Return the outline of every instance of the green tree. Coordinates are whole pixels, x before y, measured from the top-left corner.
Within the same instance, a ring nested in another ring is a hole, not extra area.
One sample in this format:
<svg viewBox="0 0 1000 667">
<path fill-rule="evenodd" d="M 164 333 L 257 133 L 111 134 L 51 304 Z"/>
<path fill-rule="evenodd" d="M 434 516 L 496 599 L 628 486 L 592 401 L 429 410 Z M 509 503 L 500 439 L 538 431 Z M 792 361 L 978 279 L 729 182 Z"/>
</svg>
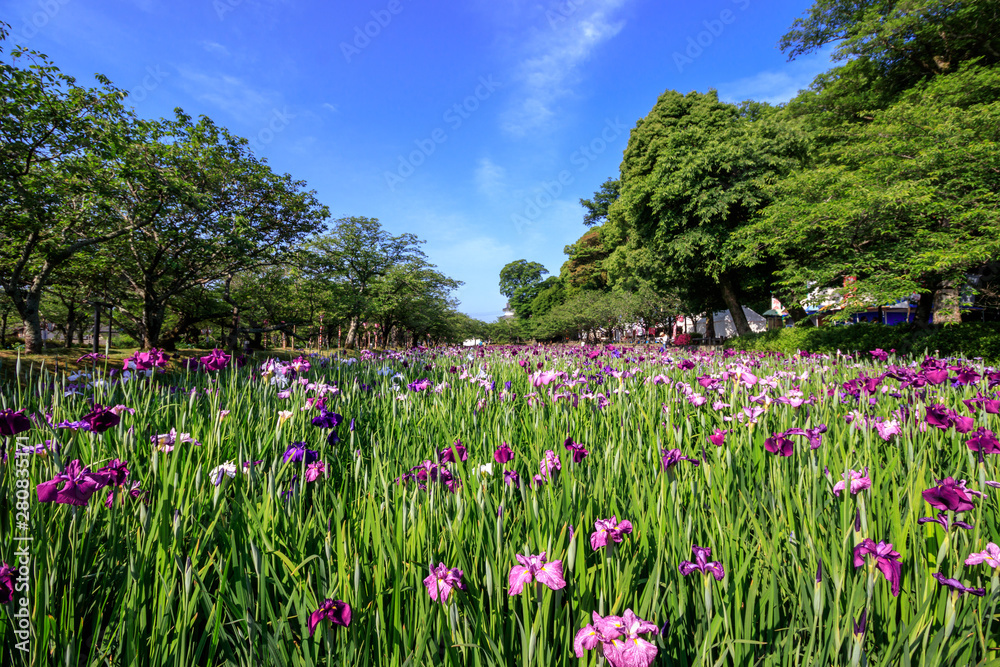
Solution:
<svg viewBox="0 0 1000 667">
<path fill-rule="evenodd" d="M 128 281 L 132 297 L 123 304 L 124 310 L 139 330 L 144 348 L 158 346 L 169 302 L 187 290 L 225 280 L 238 272 L 278 263 L 310 234 L 318 230 L 327 216 L 327 210 L 317 202 L 313 192 L 304 190 L 304 183 L 274 172 L 250 152 L 247 141 L 231 135 L 203 116 L 195 125 L 178 109 L 175 121 L 161 121 L 151 140 L 159 146 L 167 146 L 170 159 L 184 175 L 186 182 L 195 189 L 195 197 L 169 201 L 148 225 L 134 230 L 106 249 L 119 257 L 118 271 Z M 147 193 L 137 190 L 129 202 L 141 207 Z"/>
<path fill-rule="evenodd" d="M 500 291 L 509 301 L 511 309 L 521 318 L 526 319 L 530 318 L 530 303 L 538 293 L 542 280 L 542 276 L 549 272 L 539 263 L 521 259 L 509 263 L 502 268 L 500 274 Z"/>
<path fill-rule="evenodd" d="M 131 174 L 133 183 L 154 189 L 172 176 L 150 169 L 148 157 L 130 147 L 131 135 L 139 124 L 123 106 L 124 93 L 98 75 L 99 88 L 86 88 L 58 70 L 43 54 L 13 49 L 0 63 L 0 283 L 24 323 L 26 348 L 34 353 L 41 350 L 39 304 L 53 273 L 80 251 L 112 240 L 150 222 L 149 211 L 131 211 L 128 217 L 114 203 L 122 195 L 120 175 L 124 170 Z M 7 40 L 9 27 L 0 22 L 0 42 Z"/>
<path fill-rule="evenodd" d="M 378 219 L 363 217 L 346 217 L 335 221 L 333 229 L 305 244 L 310 256 L 306 269 L 312 277 L 329 281 L 349 327 L 345 345 L 352 348 L 356 345 L 359 326 L 371 310 L 370 292 L 376 280 L 387 274 L 394 266 L 426 257 L 418 247 L 424 242 L 412 234 L 406 233 L 394 236 L 382 227 Z"/>
<path fill-rule="evenodd" d="M 586 210 L 583 223 L 588 227 L 601 224 L 606 220 L 610 206 L 617 200 L 620 194 L 620 180 L 608 178 L 601 186 L 591 199 L 579 199 L 580 203 Z"/>
<path fill-rule="evenodd" d="M 689 304 L 709 305 L 721 301 L 730 311 L 739 335 L 750 330 L 741 306 L 751 289 L 760 289 L 763 281 L 751 278 L 750 273 L 768 274 L 767 256 L 758 256 L 755 267 L 738 265 L 739 251 L 729 242 L 733 234 L 751 220 L 769 201 L 767 185 L 802 162 L 807 144 L 802 133 L 785 123 L 774 122 L 775 110 L 767 105 L 747 102 L 739 106 L 720 102 L 715 91 L 705 94 L 668 91 L 662 94 L 651 112 L 632 131 L 621 167 L 621 193 L 609 210 L 608 219 L 601 232 L 603 245 L 615 249 L 602 265 L 607 267 L 612 284 L 621 289 L 633 289 L 641 282 L 651 283 L 657 293 L 677 293 Z"/>
<path fill-rule="evenodd" d="M 841 285 L 845 277 L 854 277 L 848 309 L 893 302 L 916 292 L 928 293 L 938 305 L 936 321 L 955 320 L 958 316 L 958 291 L 964 283 L 966 273 L 1000 255 L 1000 155 L 995 148 L 1000 140 L 1000 67 L 967 66 L 957 73 L 930 79 L 911 88 L 885 110 L 875 111 L 868 122 L 843 125 L 838 140 L 822 151 L 813 168 L 789 174 L 777 187 L 777 197 L 758 221 L 743 231 L 744 255 L 751 256 L 765 248 L 781 256 L 780 276 L 784 284 L 801 297 L 814 285 Z M 932 302 L 930 297 L 921 300 L 925 313 Z"/>
</svg>

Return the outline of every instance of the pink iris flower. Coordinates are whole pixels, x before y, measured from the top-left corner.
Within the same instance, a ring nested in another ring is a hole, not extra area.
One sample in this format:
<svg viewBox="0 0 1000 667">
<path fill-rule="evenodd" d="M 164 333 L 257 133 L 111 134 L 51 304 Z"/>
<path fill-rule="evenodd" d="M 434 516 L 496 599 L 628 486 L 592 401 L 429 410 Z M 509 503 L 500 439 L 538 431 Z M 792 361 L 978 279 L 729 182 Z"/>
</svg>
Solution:
<svg viewBox="0 0 1000 667">
<path fill-rule="evenodd" d="M 512 567 L 508 575 L 509 591 L 509 596 L 520 594 L 523 590 L 524 586 L 534 580 L 554 590 L 563 589 L 566 585 L 563 575 L 562 560 L 546 562 L 546 552 L 537 555 L 516 555 L 516 559 L 520 564 Z"/>
</svg>

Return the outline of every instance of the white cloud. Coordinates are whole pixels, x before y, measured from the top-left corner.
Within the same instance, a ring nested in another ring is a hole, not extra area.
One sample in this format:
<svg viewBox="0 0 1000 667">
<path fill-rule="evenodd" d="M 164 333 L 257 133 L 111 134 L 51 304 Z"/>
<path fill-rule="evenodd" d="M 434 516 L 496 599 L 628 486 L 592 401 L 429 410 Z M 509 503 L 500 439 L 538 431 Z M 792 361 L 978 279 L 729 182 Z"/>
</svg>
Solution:
<svg viewBox="0 0 1000 667">
<path fill-rule="evenodd" d="M 323 103 L 323 107 L 330 111 L 334 113 L 338 113 L 339 112 L 339 108 L 337 105 L 329 103 Z"/>
<path fill-rule="evenodd" d="M 788 63 L 779 70 L 766 70 L 751 76 L 720 84 L 718 88 L 719 96 L 722 101 L 736 103 L 749 99 L 776 104 L 787 102 L 797 95 L 799 91 L 808 88 L 815 77 L 831 68 L 835 64 L 829 59 L 833 48 L 828 48 Z"/>
<path fill-rule="evenodd" d="M 492 199 L 496 199 L 503 195 L 506 189 L 506 169 L 495 163 L 488 157 L 484 157 L 479 160 L 474 176 L 477 189 L 481 194 Z"/>
<path fill-rule="evenodd" d="M 218 54 L 227 57 L 230 55 L 229 50 L 224 46 L 216 42 L 204 40 L 200 42 L 200 44 L 204 50 L 210 53 Z"/>
<path fill-rule="evenodd" d="M 575 3 L 557 3 L 545 11 L 544 28 L 536 32 L 526 55 L 517 66 L 516 78 L 521 84 L 519 101 L 503 115 L 502 127 L 510 135 L 520 137 L 531 131 L 545 126 L 555 114 L 558 101 L 572 92 L 571 86 L 579 68 L 600 44 L 616 36 L 624 26 L 624 20 L 613 20 L 613 13 L 627 0 L 589 0 L 585 6 L 581 0 Z"/>
<path fill-rule="evenodd" d="M 279 96 L 275 93 L 256 89 L 239 78 L 225 74 L 214 75 L 181 67 L 177 69 L 180 75 L 182 87 L 194 98 L 211 105 L 229 114 L 244 123 L 259 123 L 279 108 Z"/>
</svg>

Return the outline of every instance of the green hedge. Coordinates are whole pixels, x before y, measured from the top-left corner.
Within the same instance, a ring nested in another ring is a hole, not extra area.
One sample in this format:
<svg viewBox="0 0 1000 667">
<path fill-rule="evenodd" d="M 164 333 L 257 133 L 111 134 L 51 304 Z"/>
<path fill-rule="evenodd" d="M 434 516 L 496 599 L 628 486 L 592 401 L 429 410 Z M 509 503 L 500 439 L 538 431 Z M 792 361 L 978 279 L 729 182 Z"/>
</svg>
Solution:
<svg viewBox="0 0 1000 667">
<path fill-rule="evenodd" d="M 926 330 L 917 330 L 903 326 L 886 326 L 879 324 L 862 323 L 847 326 L 797 327 L 746 335 L 726 342 L 726 346 L 737 350 L 793 353 L 799 350 L 814 352 L 841 352 L 867 351 L 879 348 L 886 350 L 895 349 L 897 353 L 921 355 L 926 351 L 946 356 L 963 355 L 970 358 L 981 357 L 989 361 L 1000 361 L 1000 327 L 995 324 L 975 323 L 952 325 Z"/>
</svg>

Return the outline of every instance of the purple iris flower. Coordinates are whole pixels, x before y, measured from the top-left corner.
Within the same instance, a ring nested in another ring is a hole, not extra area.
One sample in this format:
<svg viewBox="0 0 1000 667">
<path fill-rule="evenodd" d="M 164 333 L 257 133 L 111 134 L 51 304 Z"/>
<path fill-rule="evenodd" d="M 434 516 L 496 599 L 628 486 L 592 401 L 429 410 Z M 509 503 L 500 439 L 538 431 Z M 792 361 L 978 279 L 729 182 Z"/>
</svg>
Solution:
<svg viewBox="0 0 1000 667">
<path fill-rule="evenodd" d="M 155 348 L 154 348 L 147 352 L 137 352 L 130 357 L 126 358 L 123 363 L 123 370 L 144 371 L 148 371 L 157 368 L 164 369 L 170 356 Z"/>
<path fill-rule="evenodd" d="M 412 391 L 417 392 L 425 391 L 429 389 L 433 386 L 433 382 L 427 378 L 423 378 L 412 383 L 408 384 L 408 388 Z"/>
<path fill-rule="evenodd" d="M 466 461 L 468 457 L 467 449 L 461 442 L 461 440 L 456 440 L 452 446 L 440 450 L 439 454 L 439 458 L 442 463 L 455 463 L 457 460 Z"/>
<path fill-rule="evenodd" d="M 880 348 L 870 351 L 869 354 L 875 359 L 879 361 L 883 362 L 887 361 L 888 357 L 888 353 Z"/>
<path fill-rule="evenodd" d="M 119 486 L 123 485 L 127 480 L 129 473 L 127 461 L 122 461 L 116 458 L 112 460 L 109 464 L 98 470 L 96 474 L 106 474 L 108 477 L 108 485 Z"/>
<path fill-rule="evenodd" d="M 969 449 L 976 452 L 982 452 L 982 454 L 995 454 L 1000 453 L 1000 441 L 992 431 L 984 427 L 982 427 L 974 432 L 971 438 L 965 442 Z"/>
<path fill-rule="evenodd" d="M 118 497 L 123 498 L 127 495 L 133 498 L 138 498 L 146 494 L 140 487 L 140 482 L 136 481 L 132 481 L 125 490 L 124 484 L 120 487 L 115 487 L 110 490 L 105 501 L 105 506 L 108 510 L 112 508 L 117 493 Z"/>
<path fill-rule="evenodd" d="M 1000 399 L 992 399 L 986 398 L 980 391 L 975 398 L 962 400 L 972 414 L 976 414 L 977 406 L 982 408 L 987 414 L 996 414 L 1000 413 Z"/>
<path fill-rule="evenodd" d="M 823 572 L 822 565 L 822 560 L 821 557 L 818 561 L 817 574 L 816 572 L 815 582 L 818 584 L 822 582 L 822 576 Z"/>
<path fill-rule="evenodd" d="M 711 436 L 708 436 L 708 440 L 713 444 L 719 447 L 723 446 L 724 442 L 725 435 L 730 431 L 716 428 Z"/>
<path fill-rule="evenodd" d="M 939 485 L 926 490 L 922 492 L 923 498 L 933 507 L 940 510 L 965 511 L 975 509 L 968 491 L 964 488 L 964 484 L 958 484 L 952 477 L 948 477 L 943 480 L 937 480 Z"/>
<path fill-rule="evenodd" d="M 704 574 L 711 574 L 717 581 L 721 581 L 725 575 L 724 568 L 720 562 L 711 562 L 707 559 L 711 557 L 711 548 L 693 546 L 692 551 L 695 557 L 695 562 L 687 561 L 682 561 L 679 566 L 679 571 L 684 577 L 695 571 L 700 571 Z"/>
<path fill-rule="evenodd" d="M 633 531 L 633 526 L 629 520 L 618 521 L 615 514 L 609 519 L 598 519 L 595 523 L 595 532 L 591 534 L 590 539 L 593 551 L 606 546 L 611 541 L 618 543 L 622 542 L 624 535 L 629 534 Z"/>
<path fill-rule="evenodd" d="M 567 437 L 564 443 L 565 450 L 571 451 L 574 463 L 580 463 L 589 453 L 587 449 L 582 444 L 574 442 L 571 437 Z"/>
<path fill-rule="evenodd" d="M 505 441 L 500 447 L 496 449 L 493 456 L 496 462 L 502 465 L 513 459 L 514 455 L 513 451 Z"/>
<path fill-rule="evenodd" d="M 612 667 L 649 667 L 655 659 L 658 652 L 658 648 L 638 635 L 651 633 L 656 634 L 660 631 L 656 625 L 637 617 L 631 609 L 627 609 L 621 617 L 615 616 L 600 617 L 595 611 L 592 615 L 593 624 L 588 624 L 577 633 L 574 639 L 574 652 L 578 658 L 582 658 L 586 650 L 598 648 Z"/>
<path fill-rule="evenodd" d="M 311 613 L 308 621 L 308 625 L 310 637 L 314 635 L 316 627 L 324 620 L 328 620 L 334 625 L 339 625 L 343 627 L 348 627 L 351 621 L 352 613 L 351 607 L 346 603 L 340 600 L 326 599 L 317 610 Z"/>
<path fill-rule="evenodd" d="M 928 425 L 944 430 L 950 428 L 953 424 L 953 417 L 954 413 L 945 406 L 938 404 L 926 405 L 925 414 L 925 420 Z"/>
<path fill-rule="evenodd" d="M 18 573 L 18 568 L 15 568 L 4 562 L 0 564 L 0 605 L 7 604 L 12 600 L 15 587 L 15 580 Z"/>
<path fill-rule="evenodd" d="M 891 584 L 892 595 L 898 597 L 900 591 L 901 577 L 900 553 L 894 551 L 892 543 L 880 542 L 876 545 L 872 539 L 865 539 L 854 548 L 854 566 L 857 568 L 864 564 L 865 556 L 869 555 L 875 558 L 877 567 Z"/>
<path fill-rule="evenodd" d="M 682 461 L 687 461 L 692 463 L 696 466 L 700 465 L 700 461 L 683 455 L 681 449 L 665 449 L 660 451 L 662 452 L 662 465 L 664 470 L 669 470 Z"/>
<path fill-rule="evenodd" d="M 552 479 L 553 475 L 558 473 L 561 469 L 561 464 L 560 460 L 553 450 L 546 450 L 544 456 L 539 465 L 541 478 L 547 480 Z"/>
<path fill-rule="evenodd" d="M 94 409 L 83 417 L 81 421 L 86 422 L 90 431 L 98 433 L 104 432 L 120 423 L 120 417 L 110 408 L 106 408 L 98 404 Z"/>
<path fill-rule="evenodd" d="M 505 484 L 513 486 L 515 489 L 519 489 L 520 485 L 520 480 L 519 475 L 516 471 L 510 470 L 504 470 L 503 476 Z"/>
<path fill-rule="evenodd" d="M 321 414 L 311 419 L 312 425 L 322 429 L 331 429 L 335 428 L 343 421 L 343 417 L 339 413 L 328 411 L 324 408 L 321 408 Z"/>
<path fill-rule="evenodd" d="M 430 569 L 431 574 L 423 580 L 425 586 L 432 600 L 445 603 L 453 589 L 466 590 L 466 585 L 462 582 L 463 570 L 456 568 L 448 568 L 444 563 L 440 563 Z"/>
<path fill-rule="evenodd" d="M 835 484 L 833 488 L 834 494 L 839 497 L 841 491 L 846 489 L 849 485 L 850 491 L 852 495 L 856 494 L 860 491 L 871 487 L 871 481 L 867 474 L 867 467 L 863 472 L 859 471 L 851 470 L 843 475 L 843 480 Z"/>
<path fill-rule="evenodd" d="M 78 358 L 75 362 L 78 364 L 89 361 L 96 361 L 108 359 L 106 355 L 99 353 L 87 353 Z"/>
<path fill-rule="evenodd" d="M 77 459 L 67 464 L 65 471 L 57 475 L 54 479 L 37 485 L 36 491 L 39 502 L 52 502 L 82 506 L 86 506 L 89 499 L 93 493 L 109 484 L 110 474 L 102 472 L 93 473 Z M 61 483 L 65 484 L 62 488 L 58 488 Z"/>
<path fill-rule="evenodd" d="M 794 428 L 785 431 L 785 436 L 792 435 L 806 436 L 810 444 L 810 449 L 818 449 L 822 442 L 822 434 L 828 430 L 826 424 L 821 424 L 815 428 L 809 429 Z"/>
<path fill-rule="evenodd" d="M 563 576 L 562 560 L 546 562 L 546 552 L 537 555 L 516 555 L 516 559 L 520 565 L 516 565 L 511 568 L 508 578 L 509 588 L 508 595 L 513 596 L 521 593 L 525 585 L 535 580 L 553 590 L 563 589 L 567 585 Z"/>
<path fill-rule="evenodd" d="M 231 355 L 227 354 L 223 351 L 216 348 L 207 356 L 200 357 L 201 367 L 209 371 L 216 371 L 225 368 L 229 363 L 231 359 Z"/>
<path fill-rule="evenodd" d="M 13 436 L 31 429 L 31 424 L 28 418 L 23 414 L 23 410 L 15 411 L 8 409 L 0 410 L 0 436 Z"/>
<path fill-rule="evenodd" d="M 791 456 L 794 450 L 792 441 L 786 437 L 786 433 L 773 433 L 772 436 L 765 440 L 765 450 L 774 454 L 785 457 Z"/>
<path fill-rule="evenodd" d="M 972 588 L 964 586 L 961 582 L 956 579 L 950 578 L 946 578 L 944 574 L 940 572 L 931 574 L 938 581 L 940 585 L 949 587 L 958 592 L 959 595 L 966 593 L 981 597 L 985 595 L 985 588 Z"/>
<path fill-rule="evenodd" d="M 853 631 L 855 636 L 859 638 L 865 634 L 867 623 L 867 609 L 863 609 L 861 614 L 859 615 L 858 620 L 853 622 Z"/>
<path fill-rule="evenodd" d="M 283 456 L 283 460 L 286 464 L 290 462 L 297 463 L 303 462 L 310 464 L 318 460 L 318 452 L 306 448 L 307 442 L 293 442 L 287 449 Z"/>
<path fill-rule="evenodd" d="M 305 477 L 305 482 L 312 482 L 325 475 L 325 464 L 321 461 L 316 461 L 306 466 Z"/>
<path fill-rule="evenodd" d="M 946 512 L 939 512 L 937 518 L 925 517 L 918 518 L 918 524 L 922 524 L 930 522 L 937 523 L 943 527 L 948 532 L 950 525 L 969 530 L 974 526 L 962 521 L 949 522 Z"/>
<path fill-rule="evenodd" d="M 967 416 L 960 416 L 956 414 L 954 416 L 954 427 L 956 431 L 961 434 L 969 433 L 975 426 L 975 422 L 974 418 Z"/>
</svg>

